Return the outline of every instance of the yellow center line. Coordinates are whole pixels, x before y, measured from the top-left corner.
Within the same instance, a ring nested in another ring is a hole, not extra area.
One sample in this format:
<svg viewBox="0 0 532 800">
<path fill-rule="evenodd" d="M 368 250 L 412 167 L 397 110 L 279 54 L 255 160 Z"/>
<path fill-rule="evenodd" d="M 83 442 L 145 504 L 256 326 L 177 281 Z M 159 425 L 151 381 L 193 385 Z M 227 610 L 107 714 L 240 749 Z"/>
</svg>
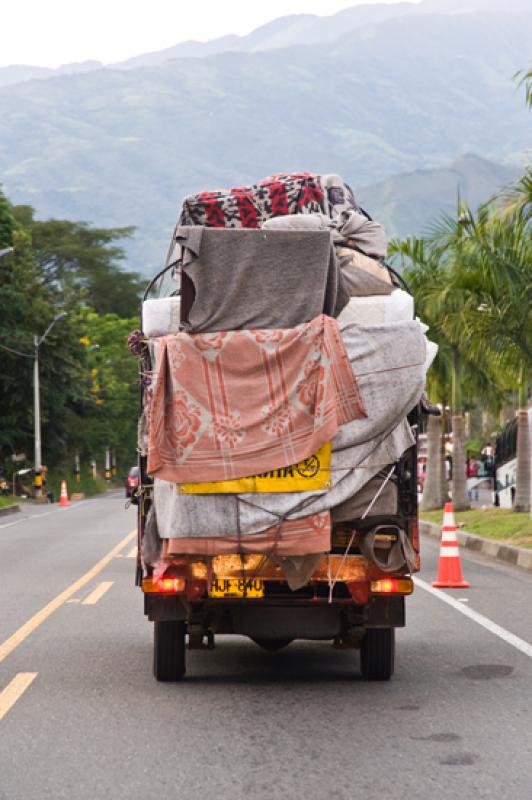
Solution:
<svg viewBox="0 0 532 800">
<path fill-rule="evenodd" d="M 26 690 L 37 676 L 39 673 L 18 673 L 6 687 L 0 693 L 0 719 L 1 721 L 11 708 Z"/>
<path fill-rule="evenodd" d="M 127 554 L 126 558 L 136 558 L 137 556 L 137 545 L 135 545 Z"/>
<path fill-rule="evenodd" d="M 87 605 L 93 605 L 97 603 L 100 598 L 104 595 L 113 584 L 113 580 L 108 582 L 102 582 L 83 600 L 82 604 Z"/>
<path fill-rule="evenodd" d="M 133 530 L 123 539 L 105 556 L 87 572 L 56 597 L 27 621 L 11 636 L 0 645 L 0 663 L 38 627 L 74 594 L 104 569 L 120 550 L 130 543 L 137 534 L 136 530 Z"/>
</svg>

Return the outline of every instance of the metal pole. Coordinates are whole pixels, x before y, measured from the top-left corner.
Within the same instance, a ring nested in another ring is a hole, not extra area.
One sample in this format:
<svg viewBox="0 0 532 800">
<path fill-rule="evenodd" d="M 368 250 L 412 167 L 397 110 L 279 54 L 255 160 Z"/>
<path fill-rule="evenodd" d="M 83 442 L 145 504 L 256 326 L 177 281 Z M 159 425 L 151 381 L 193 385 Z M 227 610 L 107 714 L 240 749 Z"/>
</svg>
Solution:
<svg viewBox="0 0 532 800">
<path fill-rule="evenodd" d="M 40 338 L 35 334 L 33 338 L 34 346 L 34 465 L 35 477 L 34 482 L 35 496 L 42 496 L 42 467 L 41 434 L 40 395 L 39 370 L 39 348 L 42 343 L 57 321 L 67 316 L 67 312 L 60 312 L 54 316 L 44 333 Z"/>
<path fill-rule="evenodd" d="M 34 334 L 34 464 L 35 476 L 34 483 L 36 496 L 40 496 L 42 483 L 41 476 L 42 461 L 41 444 L 41 430 L 40 407 L 39 359 L 39 338 Z"/>
</svg>

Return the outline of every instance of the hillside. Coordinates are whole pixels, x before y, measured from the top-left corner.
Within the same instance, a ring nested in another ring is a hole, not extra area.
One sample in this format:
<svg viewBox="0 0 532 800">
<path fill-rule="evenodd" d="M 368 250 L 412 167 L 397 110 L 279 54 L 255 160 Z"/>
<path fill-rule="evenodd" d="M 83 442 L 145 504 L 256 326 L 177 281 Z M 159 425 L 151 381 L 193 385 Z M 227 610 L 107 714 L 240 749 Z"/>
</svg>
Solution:
<svg viewBox="0 0 532 800">
<path fill-rule="evenodd" d="M 133 70 L 97 69 L 88 72 L 21 83 L 0 89 L 0 179 L 13 201 L 33 204 L 41 215 L 82 219 L 104 225 L 138 225 L 138 236 L 129 249 L 132 266 L 150 272 L 162 259 L 183 195 L 200 189 L 241 184 L 282 169 L 340 173 L 356 187 L 369 186 L 375 194 L 368 206 L 380 206 L 395 230 L 413 232 L 405 228 L 431 204 L 416 201 L 418 208 L 403 218 L 402 204 L 392 200 L 401 187 L 387 183 L 394 175 L 437 169 L 428 183 L 442 180 L 450 188 L 444 168 L 463 154 L 472 152 L 494 162 L 519 162 L 529 142 L 530 119 L 511 78 L 523 64 L 524 53 L 532 52 L 532 13 L 421 14 L 400 15 L 354 29 L 322 49 L 310 45 L 253 52 L 227 52 L 204 58 L 183 58 Z M 448 196 L 447 188 L 433 189 L 431 197 Z"/>
<path fill-rule="evenodd" d="M 105 66 L 114 69 L 135 69 L 146 66 L 156 66 L 173 59 L 205 57 L 225 52 L 253 52 L 278 48 L 332 42 L 350 32 L 394 18 L 407 15 L 417 15 L 426 13 L 447 15 L 475 12 L 496 12 L 501 10 L 499 0 L 413 0 L 402 2 L 363 3 L 340 11 L 332 15 L 292 14 L 275 19 L 242 36 L 230 34 L 206 41 L 188 40 L 155 52 L 144 53 L 126 60 L 105 65 L 96 60 L 64 65 L 54 69 L 23 65 L 12 65 L 0 68 L 0 87 L 32 79 L 42 79 L 65 74 L 71 74 L 99 69 Z M 504 7 L 505 13 L 530 12 L 530 0 L 506 0 Z"/>
<path fill-rule="evenodd" d="M 423 234 L 432 221 L 441 213 L 455 215 L 458 195 L 474 208 L 487 201 L 499 190 L 511 184 L 520 175 L 517 168 L 497 164 L 468 153 L 448 166 L 435 169 L 419 170 L 395 176 L 374 185 L 360 188 L 356 194 L 363 207 L 367 208 L 375 218 L 384 224 L 389 238 Z"/>
<path fill-rule="evenodd" d="M 4 67 L 0 67 L 0 88 L 31 80 L 42 80 L 63 75 L 68 75 L 87 72 L 102 68 L 104 66 L 101 62 L 91 60 L 87 61 L 70 64 L 65 64 L 56 69 L 27 65 L 12 65 Z"/>
</svg>

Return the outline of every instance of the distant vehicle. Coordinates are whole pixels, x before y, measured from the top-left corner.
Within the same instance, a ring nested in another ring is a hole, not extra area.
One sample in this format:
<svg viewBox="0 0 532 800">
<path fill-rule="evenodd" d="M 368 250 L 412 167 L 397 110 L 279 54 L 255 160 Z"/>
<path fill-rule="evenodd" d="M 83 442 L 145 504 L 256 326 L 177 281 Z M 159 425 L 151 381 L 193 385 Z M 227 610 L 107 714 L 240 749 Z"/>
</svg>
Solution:
<svg viewBox="0 0 532 800">
<path fill-rule="evenodd" d="M 516 489 L 517 457 L 517 416 L 507 424 L 507 425 L 496 441 L 495 448 L 495 505 L 504 508 L 511 509 L 514 505 Z M 532 409 L 529 409 L 529 428 L 532 442 Z"/>
<path fill-rule="evenodd" d="M 132 466 L 125 480 L 125 489 L 126 497 L 129 498 L 133 497 L 138 487 L 139 483 L 139 466 Z"/>
</svg>

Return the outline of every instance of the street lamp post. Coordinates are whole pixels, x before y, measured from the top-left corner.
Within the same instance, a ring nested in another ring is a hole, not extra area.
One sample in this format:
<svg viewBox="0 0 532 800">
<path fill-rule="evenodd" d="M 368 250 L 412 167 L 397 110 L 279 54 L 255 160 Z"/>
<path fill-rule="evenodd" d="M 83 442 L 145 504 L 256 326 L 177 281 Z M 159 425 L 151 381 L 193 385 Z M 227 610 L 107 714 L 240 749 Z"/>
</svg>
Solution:
<svg viewBox="0 0 532 800">
<path fill-rule="evenodd" d="M 34 359 L 34 462 L 35 480 L 34 482 L 36 495 L 40 495 L 42 490 L 42 481 L 41 477 L 42 463 L 41 432 L 40 397 L 39 366 L 39 348 L 57 321 L 67 316 L 67 312 L 60 312 L 54 316 L 44 333 L 40 338 L 35 334 L 33 338 L 34 350 L 33 356 L 15 351 L 16 354 Z M 0 249 L 0 258 L 1 258 L 15 251 L 13 247 Z"/>
<path fill-rule="evenodd" d="M 33 335 L 33 354 L 23 352 L 0 343 L 0 349 L 6 350 L 16 355 L 27 358 L 33 358 L 34 362 L 34 467 L 35 475 L 34 484 L 36 496 L 40 496 L 42 492 L 42 480 L 41 476 L 42 464 L 41 431 L 40 396 L 39 363 L 39 348 L 57 321 L 67 316 L 67 312 L 61 312 L 56 314 L 41 337 Z M 0 249 L 0 258 L 12 252 L 14 248 Z"/>
<path fill-rule="evenodd" d="M 35 478 L 34 483 L 36 496 L 40 496 L 42 492 L 42 479 L 41 475 L 42 465 L 41 426 L 40 401 L 39 359 L 39 348 L 52 329 L 55 323 L 66 316 L 68 312 L 61 312 L 53 317 L 51 322 L 41 337 L 34 335 L 33 344 L 34 342 L 34 464 Z"/>
<path fill-rule="evenodd" d="M 38 337 L 34 334 L 34 465 L 36 477 L 40 472 L 42 467 L 41 436 L 40 401 L 39 363 L 39 342 Z"/>
</svg>

